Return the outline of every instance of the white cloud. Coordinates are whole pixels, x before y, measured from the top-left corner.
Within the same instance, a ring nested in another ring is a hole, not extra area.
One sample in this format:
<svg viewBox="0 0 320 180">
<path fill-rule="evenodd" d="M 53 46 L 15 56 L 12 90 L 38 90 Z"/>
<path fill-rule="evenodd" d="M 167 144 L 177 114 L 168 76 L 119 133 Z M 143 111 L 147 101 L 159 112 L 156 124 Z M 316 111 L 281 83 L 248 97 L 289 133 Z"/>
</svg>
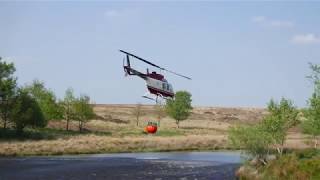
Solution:
<svg viewBox="0 0 320 180">
<path fill-rule="evenodd" d="M 257 24 L 264 26 L 270 27 L 285 28 L 290 28 L 294 26 L 294 23 L 290 21 L 280 20 L 278 20 L 270 19 L 264 16 L 256 16 L 252 18 L 252 21 Z"/>
<path fill-rule="evenodd" d="M 316 34 L 309 33 L 308 34 L 304 34 L 296 35 L 293 37 L 291 41 L 296 44 L 315 44 L 320 43 L 320 37 L 315 35 Z"/>
</svg>

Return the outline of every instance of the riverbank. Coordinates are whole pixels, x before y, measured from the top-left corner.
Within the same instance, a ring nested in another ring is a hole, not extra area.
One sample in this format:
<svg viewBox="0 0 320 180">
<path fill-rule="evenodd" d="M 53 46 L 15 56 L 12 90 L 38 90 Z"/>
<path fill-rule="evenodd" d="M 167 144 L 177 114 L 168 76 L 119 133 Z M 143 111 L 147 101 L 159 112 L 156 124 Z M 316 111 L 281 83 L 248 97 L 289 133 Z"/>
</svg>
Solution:
<svg viewBox="0 0 320 180">
<path fill-rule="evenodd" d="M 47 140 L 22 140 L 0 141 L 0 156 L 23 156 L 46 155 L 82 154 L 112 153 L 139 152 L 155 152 L 178 151 L 204 151 L 208 150 L 212 151 L 217 150 L 230 150 L 231 148 L 228 143 L 227 139 L 227 135 L 215 134 L 217 135 L 175 135 L 171 136 L 151 135 L 132 136 L 116 137 L 105 135 L 96 135 L 92 134 L 82 135 L 76 135 L 73 136 Z M 303 146 L 297 146 L 297 144 L 303 144 L 302 140 L 293 139 L 297 137 L 293 137 L 288 139 L 286 146 L 291 149 L 306 148 Z"/>
<path fill-rule="evenodd" d="M 176 137 L 159 137 L 155 136 L 137 137 L 128 137 L 118 138 L 101 136 L 91 135 L 81 135 L 67 139 L 47 140 L 15 142 L 0 142 L 0 156 L 21 156 L 44 155 L 82 154 L 110 153 L 129 152 L 150 152 L 173 151 L 188 151 L 197 150 L 195 151 L 207 150 L 228 149 L 226 138 L 222 136 L 203 136 L 191 135 Z"/>
<path fill-rule="evenodd" d="M 304 180 L 311 179 L 320 179 L 320 150 L 310 149 L 303 150 L 297 150 L 285 153 L 281 157 L 275 158 L 269 161 L 266 165 L 262 165 L 253 160 L 249 162 L 242 165 L 237 171 L 237 176 L 241 179 L 284 179 L 297 180 L 306 179 Z"/>
</svg>

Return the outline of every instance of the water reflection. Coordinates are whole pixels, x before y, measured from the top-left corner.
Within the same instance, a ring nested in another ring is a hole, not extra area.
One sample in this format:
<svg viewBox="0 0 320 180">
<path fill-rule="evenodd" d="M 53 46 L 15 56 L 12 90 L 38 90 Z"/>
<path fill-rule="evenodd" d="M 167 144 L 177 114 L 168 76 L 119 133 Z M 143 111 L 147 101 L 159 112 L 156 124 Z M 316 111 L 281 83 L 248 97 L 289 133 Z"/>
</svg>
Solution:
<svg viewBox="0 0 320 180">
<path fill-rule="evenodd" d="M 133 153 L 111 154 L 105 154 L 91 155 L 91 157 L 100 157 L 127 158 L 131 158 L 149 160 L 169 160 L 190 161 L 210 161 L 224 163 L 240 163 L 243 159 L 239 151 L 230 152 L 232 151 L 229 152 L 172 152 L 150 153 Z"/>
</svg>

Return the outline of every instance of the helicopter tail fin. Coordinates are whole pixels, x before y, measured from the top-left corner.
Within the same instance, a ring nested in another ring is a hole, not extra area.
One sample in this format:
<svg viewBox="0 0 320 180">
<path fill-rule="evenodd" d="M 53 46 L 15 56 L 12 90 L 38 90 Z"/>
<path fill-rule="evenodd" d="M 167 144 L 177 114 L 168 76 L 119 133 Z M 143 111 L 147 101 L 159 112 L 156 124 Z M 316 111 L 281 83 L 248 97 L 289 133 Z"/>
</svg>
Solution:
<svg viewBox="0 0 320 180">
<path fill-rule="evenodd" d="M 127 62 L 127 66 L 130 67 L 131 67 L 130 64 L 129 55 L 126 55 Z"/>
<path fill-rule="evenodd" d="M 130 75 L 130 71 L 131 67 L 129 57 L 130 56 L 126 55 L 126 65 L 125 62 L 125 57 L 123 60 L 123 67 L 125 72 L 125 76 Z"/>
</svg>

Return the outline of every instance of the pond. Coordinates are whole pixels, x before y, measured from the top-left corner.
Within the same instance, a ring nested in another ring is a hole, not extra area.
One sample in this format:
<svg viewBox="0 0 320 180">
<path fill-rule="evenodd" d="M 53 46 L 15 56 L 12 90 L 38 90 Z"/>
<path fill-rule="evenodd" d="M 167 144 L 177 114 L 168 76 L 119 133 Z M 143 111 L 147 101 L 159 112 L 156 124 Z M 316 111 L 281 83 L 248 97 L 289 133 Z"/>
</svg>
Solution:
<svg viewBox="0 0 320 180">
<path fill-rule="evenodd" d="M 127 179 L 155 179 L 159 180 L 170 179 L 235 179 L 234 173 L 239 166 L 243 159 L 240 152 L 165 152 L 163 153 L 132 153 L 110 154 L 81 155 L 49 156 L 25 157 L 0 158 L 0 179 Z"/>
<path fill-rule="evenodd" d="M 109 154 L 105 154 L 91 155 L 91 157 L 111 157 L 126 158 L 145 159 L 153 159 L 172 160 L 193 161 L 209 161 L 219 163 L 240 163 L 243 159 L 240 152 L 238 151 L 219 151 L 215 152 L 172 152 L 150 153 L 131 153 Z"/>
</svg>

